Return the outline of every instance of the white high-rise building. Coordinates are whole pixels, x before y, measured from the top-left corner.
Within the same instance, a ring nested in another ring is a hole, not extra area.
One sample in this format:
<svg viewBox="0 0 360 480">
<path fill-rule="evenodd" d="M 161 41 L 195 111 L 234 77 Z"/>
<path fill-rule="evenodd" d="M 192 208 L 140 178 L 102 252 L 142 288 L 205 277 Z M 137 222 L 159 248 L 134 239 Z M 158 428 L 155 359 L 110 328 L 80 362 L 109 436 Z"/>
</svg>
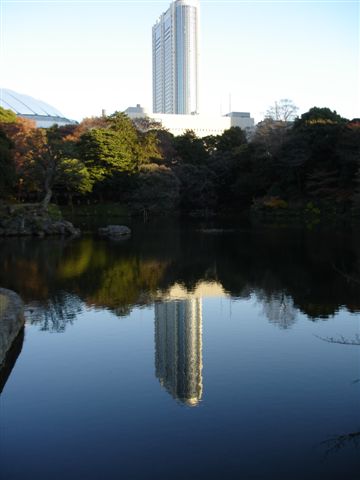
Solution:
<svg viewBox="0 0 360 480">
<path fill-rule="evenodd" d="M 160 16 L 152 30 L 153 60 L 153 113 L 184 114 L 194 114 L 199 113 L 199 0 L 176 0 L 170 5 L 168 10 Z"/>
</svg>

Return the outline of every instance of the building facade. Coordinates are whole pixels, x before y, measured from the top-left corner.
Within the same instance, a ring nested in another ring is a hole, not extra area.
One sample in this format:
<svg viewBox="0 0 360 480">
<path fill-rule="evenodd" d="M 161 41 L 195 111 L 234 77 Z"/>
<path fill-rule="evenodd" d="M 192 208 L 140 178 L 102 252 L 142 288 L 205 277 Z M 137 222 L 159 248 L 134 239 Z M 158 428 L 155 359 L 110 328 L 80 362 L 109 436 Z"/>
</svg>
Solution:
<svg viewBox="0 0 360 480">
<path fill-rule="evenodd" d="M 197 114 L 199 110 L 199 0 L 176 0 L 170 5 L 168 10 L 162 14 L 153 27 L 152 33 L 153 75 L 153 113 L 174 114 Z"/>
<path fill-rule="evenodd" d="M 249 112 L 231 112 L 223 116 L 217 115 L 207 115 L 203 114 L 195 115 L 191 115 L 152 113 L 147 113 L 145 109 L 138 104 L 136 107 L 130 107 L 126 109 L 124 113 L 134 120 L 144 118 L 157 122 L 162 127 L 166 129 L 175 136 L 184 134 L 187 130 L 191 130 L 199 137 L 203 137 L 211 135 L 221 135 L 226 130 L 232 127 L 240 127 L 250 136 L 254 129 L 254 121 Z"/>
</svg>

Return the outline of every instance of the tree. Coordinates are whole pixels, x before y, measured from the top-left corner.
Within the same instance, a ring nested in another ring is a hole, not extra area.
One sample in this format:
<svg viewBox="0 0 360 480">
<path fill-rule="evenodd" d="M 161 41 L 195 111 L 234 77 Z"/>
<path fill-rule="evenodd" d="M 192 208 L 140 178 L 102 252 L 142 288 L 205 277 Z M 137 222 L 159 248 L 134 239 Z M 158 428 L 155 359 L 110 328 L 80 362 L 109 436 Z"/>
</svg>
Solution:
<svg viewBox="0 0 360 480">
<path fill-rule="evenodd" d="M 70 202 L 72 202 L 72 197 L 74 193 L 85 194 L 91 192 L 93 187 L 93 183 L 89 171 L 81 161 L 75 158 L 64 158 L 59 165 L 55 186 L 57 190 L 66 192 Z"/>
<path fill-rule="evenodd" d="M 34 121 L 26 119 L 20 117 L 16 118 L 14 122 L 7 122 L 1 123 L 1 128 L 5 133 L 12 143 L 13 149 L 13 156 L 16 167 L 17 170 L 21 169 L 21 165 L 24 160 L 26 153 L 28 149 L 28 140 L 34 133 L 36 129 L 36 125 Z"/>
<path fill-rule="evenodd" d="M 0 107 L 0 123 L 14 123 L 17 121 L 17 117 L 15 113 L 11 110 Z"/>
<path fill-rule="evenodd" d="M 150 131 L 146 133 L 139 133 L 139 137 L 138 156 L 140 165 L 143 165 L 149 162 L 153 162 L 162 159 L 162 155 L 160 151 L 158 146 L 159 142 L 155 132 L 154 131 Z"/>
<path fill-rule="evenodd" d="M 139 132 L 144 133 L 155 130 L 165 130 L 161 123 L 161 122 L 155 120 L 148 117 L 140 117 L 132 119 L 132 121 L 134 125 Z"/>
<path fill-rule="evenodd" d="M 261 144 L 250 143 L 237 157 L 236 169 L 233 175 L 232 183 L 230 186 L 230 190 L 233 200 L 238 207 L 247 208 L 251 205 L 256 198 L 268 195 L 277 195 L 281 178 L 279 174 L 279 160 L 277 154 L 270 154 L 268 150 Z"/>
<path fill-rule="evenodd" d="M 67 135 L 64 134 L 64 138 L 68 141 L 78 142 L 83 134 L 95 128 L 96 129 L 107 128 L 108 122 L 107 123 L 107 117 L 95 117 L 85 118 L 77 125 L 69 125 L 65 127 L 67 129 Z M 60 127 L 63 129 L 64 127 Z"/>
<path fill-rule="evenodd" d="M 211 171 L 216 194 L 218 207 L 227 209 L 230 205 L 234 208 L 234 201 L 236 194 L 233 188 L 238 178 L 244 174 L 247 175 L 248 171 L 247 168 L 243 171 L 241 166 L 245 157 L 247 158 L 248 145 L 245 132 L 238 127 L 232 127 L 219 136 L 209 138 L 216 138 L 216 142 L 207 165 Z M 209 137 L 205 138 L 207 142 Z"/>
<path fill-rule="evenodd" d="M 203 144 L 206 151 L 210 156 L 214 154 L 217 150 L 218 140 L 219 136 L 215 135 L 207 135 L 209 136 L 202 137 Z"/>
<path fill-rule="evenodd" d="M 266 118 L 261 122 L 258 123 L 256 127 L 255 133 L 251 142 L 258 147 L 263 149 L 267 155 L 273 157 L 279 154 L 279 152 L 285 140 L 290 127 L 287 123 L 280 121 L 273 120 L 272 118 Z"/>
<path fill-rule="evenodd" d="M 22 157 L 18 164 L 18 173 L 23 180 L 24 184 L 28 191 L 32 190 L 39 192 L 43 195 L 42 202 L 42 206 L 47 209 L 53 194 L 54 188 L 62 186 L 70 194 L 76 192 L 83 193 L 91 190 L 92 186 L 91 180 L 85 166 L 78 160 L 71 157 L 71 149 L 67 147 L 66 143 L 62 135 L 62 130 L 56 125 L 45 130 L 40 128 L 31 130 L 26 137 L 23 148 Z"/>
<path fill-rule="evenodd" d="M 119 171 L 134 173 L 138 171 L 139 165 L 138 159 L 134 155 L 133 149 L 129 142 L 123 138 L 123 135 L 115 131 L 107 129 L 92 129 L 82 135 L 78 144 L 78 150 L 81 159 L 88 169 L 92 180 L 95 182 L 99 182 Z"/>
<path fill-rule="evenodd" d="M 210 169 L 203 165 L 196 165 L 188 163 L 178 165 L 174 170 L 180 181 L 180 205 L 183 211 L 191 212 L 196 211 L 211 211 L 214 209 L 216 202 L 216 195 L 214 185 L 214 176 Z"/>
<path fill-rule="evenodd" d="M 203 139 L 197 137 L 195 133 L 191 130 L 187 130 L 183 135 L 178 136 L 174 138 L 174 144 L 180 163 L 192 164 L 197 165 L 204 164 L 208 158 L 208 153 L 206 150 Z"/>
<path fill-rule="evenodd" d="M 2 143 L 2 154 L 3 164 L 0 169 L 5 173 L 3 180 L 6 184 L 8 188 L 11 182 L 12 186 L 11 190 L 15 193 L 16 191 L 19 199 L 21 197 L 24 179 L 23 176 L 23 168 L 28 150 L 28 139 L 35 131 L 35 122 L 30 120 L 15 116 L 8 117 L 7 120 L 0 124 L 0 128 L 1 130 L 8 140 L 8 143 L 3 136 Z M 6 167 L 10 167 L 11 173 L 9 171 Z M 12 157 L 10 161 L 9 155 Z M 6 193 L 10 193 L 8 189 Z M 9 147 L 12 150 L 9 152 Z"/>
<path fill-rule="evenodd" d="M 174 135 L 166 130 L 157 130 L 153 132 L 155 134 L 157 142 L 157 147 L 160 153 L 160 158 L 155 162 L 165 164 L 166 166 L 170 166 L 176 163 L 177 152 L 175 146 Z"/>
<path fill-rule="evenodd" d="M 318 125 L 345 124 L 348 120 L 340 116 L 336 111 L 332 111 L 326 107 L 325 108 L 313 107 L 307 112 L 301 115 L 301 117 L 295 120 L 294 124 L 294 128 L 302 128 L 307 126 Z"/>
<path fill-rule="evenodd" d="M 11 193 L 14 187 L 16 178 L 15 171 L 15 165 L 13 161 L 12 150 L 13 145 L 9 138 L 6 135 L 4 131 L 0 129 L 0 173 L 1 171 L 0 180 L 0 198 L 5 198 L 10 193 Z"/>
<path fill-rule="evenodd" d="M 239 127 L 232 127 L 224 131 L 222 135 L 218 136 L 216 149 L 220 152 L 232 152 L 236 149 L 247 143 L 246 135 L 244 131 Z"/>
<path fill-rule="evenodd" d="M 101 182 L 119 172 L 130 174 L 134 174 L 139 172 L 140 166 L 155 158 L 160 158 L 160 153 L 158 149 L 156 136 L 153 132 L 143 133 L 139 133 L 130 119 L 124 114 L 116 111 L 114 114 L 106 118 L 106 122 L 102 128 L 92 128 L 81 135 L 80 139 L 77 145 L 80 158 L 88 168 L 92 179 L 96 182 Z"/>
<path fill-rule="evenodd" d="M 163 165 L 152 164 L 148 164 L 141 167 L 140 171 L 137 177 L 136 186 L 131 196 L 131 200 L 130 207 L 135 211 L 143 213 L 145 217 L 149 213 L 167 213 L 172 212 L 177 208 L 179 200 L 179 181 L 175 174 L 170 169 Z"/>
<path fill-rule="evenodd" d="M 275 101 L 274 105 L 269 107 L 265 115 L 265 119 L 269 118 L 276 121 L 289 122 L 293 121 L 295 119 L 298 109 L 298 108 L 291 99 L 282 99 Z"/>
<path fill-rule="evenodd" d="M 304 199 L 311 197 L 317 200 L 329 202 L 334 201 L 338 204 L 342 204 L 342 208 L 346 206 L 354 192 L 356 172 L 359 164 L 358 160 L 360 151 L 359 134 L 360 130 L 349 127 L 348 121 L 330 109 L 313 107 L 294 122 L 293 127 L 288 131 L 279 156 L 283 165 L 284 178 L 295 196 Z"/>
<path fill-rule="evenodd" d="M 317 199 L 330 200 L 335 198 L 338 187 L 338 183 L 339 173 L 337 170 L 321 169 L 315 169 L 307 175 L 307 177 L 305 185 L 306 191 L 311 197 L 315 197 Z"/>
<path fill-rule="evenodd" d="M 28 151 L 26 157 L 26 161 L 24 170 L 27 174 L 35 183 L 37 187 L 44 195 L 42 201 L 42 205 L 46 210 L 53 195 L 53 189 L 61 160 L 62 160 L 61 141 L 57 127 L 52 127 L 48 130 L 42 129 L 36 129 L 28 140 Z"/>
</svg>

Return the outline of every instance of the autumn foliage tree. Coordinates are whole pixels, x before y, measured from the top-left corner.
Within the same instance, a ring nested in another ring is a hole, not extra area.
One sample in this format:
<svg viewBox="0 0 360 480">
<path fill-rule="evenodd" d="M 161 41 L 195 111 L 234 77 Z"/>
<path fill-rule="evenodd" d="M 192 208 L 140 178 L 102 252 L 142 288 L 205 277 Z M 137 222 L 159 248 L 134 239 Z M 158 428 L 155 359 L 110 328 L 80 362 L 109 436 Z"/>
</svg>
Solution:
<svg viewBox="0 0 360 480">
<path fill-rule="evenodd" d="M 82 193 L 86 193 L 92 190 L 93 182 L 86 167 L 79 159 L 74 157 L 74 152 L 71 147 L 64 140 L 61 128 L 54 126 L 47 129 L 37 129 L 29 140 L 29 148 L 26 165 L 27 173 L 34 181 L 37 189 L 43 194 L 42 205 L 46 210 L 52 197 L 54 189 L 62 189 L 70 195 L 75 192 Z"/>
<path fill-rule="evenodd" d="M 16 178 L 15 175 L 15 167 L 14 163 L 12 159 L 11 150 L 12 144 L 8 137 L 6 136 L 5 132 L 0 129 L 0 173 L 1 171 L 0 180 L 0 199 L 5 199 L 13 190 L 15 183 Z"/>
</svg>

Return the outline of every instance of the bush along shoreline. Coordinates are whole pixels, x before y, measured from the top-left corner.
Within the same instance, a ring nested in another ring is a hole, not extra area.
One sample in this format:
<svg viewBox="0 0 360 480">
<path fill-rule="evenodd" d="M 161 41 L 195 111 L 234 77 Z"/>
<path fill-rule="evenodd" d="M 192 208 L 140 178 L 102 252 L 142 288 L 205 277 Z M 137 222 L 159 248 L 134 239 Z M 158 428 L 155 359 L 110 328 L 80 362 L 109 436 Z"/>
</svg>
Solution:
<svg viewBox="0 0 360 480">
<path fill-rule="evenodd" d="M 80 230 L 67 220 L 62 219 L 60 210 L 54 205 L 49 205 L 48 209 L 44 209 L 41 204 L 20 204 L 16 205 L 0 205 L 0 237 L 15 236 L 32 236 L 43 237 L 51 235 L 58 235 L 75 237 L 80 235 Z"/>
</svg>

